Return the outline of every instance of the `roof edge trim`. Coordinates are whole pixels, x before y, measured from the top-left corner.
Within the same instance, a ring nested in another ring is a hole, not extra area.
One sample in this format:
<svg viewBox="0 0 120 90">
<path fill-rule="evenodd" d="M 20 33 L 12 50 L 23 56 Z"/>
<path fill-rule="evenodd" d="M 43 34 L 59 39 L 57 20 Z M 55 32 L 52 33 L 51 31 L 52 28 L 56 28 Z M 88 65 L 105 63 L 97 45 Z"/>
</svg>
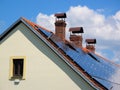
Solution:
<svg viewBox="0 0 120 90">
<path fill-rule="evenodd" d="M 77 70 L 76 69 L 76 68 L 72 66 L 69 62 L 67 62 L 63 56 L 49 43 L 47 41 L 43 36 L 39 35 L 38 34 L 36 31 L 32 30 L 40 39 L 43 39 L 41 40 L 47 44 L 47 46 L 48 46 L 61 58 L 63 59 L 65 63 L 69 66 L 79 75 L 86 81 L 87 81 L 87 83 L 97 90 L 99 90 L 98 87 L 97 87 L 94 85 L 85 77 Z"/>
<path fill-rule="evenodd" d="M 23 20 L 23 17 L 21 17 L 17 20 L 4 31 L 0 36 L 0 42 L 7 34 L 8 36 L 9 32 L 11 32 L 12 29 L 16 27 L 16 25 L 17 25 L 21 22 L 23 22 L 22 18 Z"/>
</svg>

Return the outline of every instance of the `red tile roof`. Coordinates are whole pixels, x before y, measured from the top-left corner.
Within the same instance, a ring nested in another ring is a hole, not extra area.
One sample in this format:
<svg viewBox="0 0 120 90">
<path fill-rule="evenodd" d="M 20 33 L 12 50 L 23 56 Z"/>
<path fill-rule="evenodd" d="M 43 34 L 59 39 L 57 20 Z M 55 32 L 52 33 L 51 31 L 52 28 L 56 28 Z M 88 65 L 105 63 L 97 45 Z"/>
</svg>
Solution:
<svg viewBox="0 0 120 90">
<path fill-rule="evenodd" d="M 37 24 L 30 21 L 23 17 L 22 18 L 23 20 L 30 25 L 33 29 L 38 30 L 38 28 L 42 28 L 42 29 L 47 31 L 50 32 L 51 32 L 51 31 Z"/>
<path fill-rule="evenodd" d="M 57 41 L 58 38 L 52 33 L 49 38 L 44 34 L 46 33 L 44 33 L 40 30 L 38 29 L 41 29 L 45 31 L 46 32 L 47 32 L 51 33 L 51 31 L 46 29 L 42 27 L 37 24 L 34 23 L 30 21 L 25 18 L 20 18 L 14 25 L 4 33 L 2 33 L 4 34 L 0 36 L 0 40 L 2 40 L 14 27 L 14 26 L 19 25 L 17 24 L 21 22 L 21 21 L 25 24 L 29 25 L 30 28 L 38 33 L 45 39 L 48 44 L 49 42 L 49 45 L 53 47 L 57 54 L 58 53 L 59 55 L 63 55 L 61 56 L 65 59 L 64 61 L 70 65 L 73 70 L 74 70 L 79 74 L 82 76 L 83 76 L 84 79 L 88 81 L 89 84 L 92 84 L 92 86 L 98 88 L 96 89 L 105 90 L 109 88 L 106 87 L 94 78 L 89 74 L 88 73 L 88 72 L 83 69 L 80 65 L 73 60 L 73 58 L 72 58 L 68 55 L 66 53 L 62 48 L 58 47 L 58 46 L 53 40 Z M 115 66 L 120 68 L 120 66 L 106 59 L 95 53 L 93 54 L 97 56 L 100 58 L 101 58 L 106 61 L 113 65 L 115 65 Z M 80 48 L 84 53 L 89 54 L 91 54 L 89 55 L 93 58 L 95 58 L 91 53 L 91 51 L 87 49 L 82 47 L 83 48 Z M 70 42 L 66 40 L 64 43 L 63 41 L 63 43 L 68 45 L 71 49 L 75 50 L 75 49 Z M 98 61 L 99 63 L 99 60 L 95 60 Z"/>
<path fill-rule="evenodd" d="M 86 72 L 76 63 L 67 55 L 65 53 L 62 49 L 59 49 L 58 52 L 64 56 L 65 59 L 66 57 L 66 61 L 70 63 L 68 64 L 70 64 L 76 69 L 84 76 L 86 77 L 84 78 L 86 78 L 96 87 L 102 90 L 102 89 L 105 90 L 106 88 L 98 82 L 95 80 Z M 42 28 L 42 29 L 47 31 L 50 32 L 51 32 L 51 31 L 44 28 L 40 26 L 39 25 L 32 22 L 24 18 L 23 19 L 24 21 L 30 25 L 33 29 L 38 30 L 38 28 Z M 54 48 L 58 49 L 58 48 L 55 43 L 54 43 L 49 39 L 43 35 L 44 37 L 44 39 L 45 37 L 47 41 L 53 46 L 54 46 Z M 83 51 L 86 52 L 90 52 L 88 49 L 84 48 L 83 47 Z M 70 43 L 70 42 L 66 40 L 66 42 Z M 39 32 L 40 34 L 42 33 L 40 32 Z M 53 37 L 56 38 L 58 37 Z M 37 25 L 37 29 L 36 27 Z"/>
</svg>

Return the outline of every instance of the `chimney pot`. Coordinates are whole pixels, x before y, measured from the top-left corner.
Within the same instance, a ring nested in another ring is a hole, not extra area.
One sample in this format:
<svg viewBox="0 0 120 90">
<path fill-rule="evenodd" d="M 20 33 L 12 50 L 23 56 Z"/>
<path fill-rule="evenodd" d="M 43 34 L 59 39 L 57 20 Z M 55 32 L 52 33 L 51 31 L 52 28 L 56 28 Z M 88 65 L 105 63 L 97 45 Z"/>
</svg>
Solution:
<svg viewBox="0 0 120 90">
<path fill-rule="evenodd" d="M 72 27 L 74 28 L 70 28 L 69 31 L 73 33 L 84 33 L 83 28 L 84 27 Z"/>
<path fill-rule="evenodd" d="M 84 27 L 73 27 L 69 29 L 70 33 L 70 41 L 76 45 L 77 46 L 82 47 L 82 42 L 83 40 L 82 35 L 78 35 L 78 33 L 82 33 L 80 34 L 84 33 L 83 28 Z M 76 34 L 77 34 L 77 35 L 76 36 Z"/>
<path fill-rule="evenodd" d="M 87 42 L 86 47 L 86 48 L 93 52 L 95 52 L 95 49 L 96 39 L 86 39 L 86 44 Z"/>
<path fill-rule="evenodd" d="M 96 44 L 96 39 L 86 39 L 86 43 L 89 44 Z"/>
<path fill-rule="evenodd" d="M 55 17 L 58 18 L 66 18 L 66 16 L 67 18 L 66 13 L 59 13 L 55 14 Z"/>
</svg>

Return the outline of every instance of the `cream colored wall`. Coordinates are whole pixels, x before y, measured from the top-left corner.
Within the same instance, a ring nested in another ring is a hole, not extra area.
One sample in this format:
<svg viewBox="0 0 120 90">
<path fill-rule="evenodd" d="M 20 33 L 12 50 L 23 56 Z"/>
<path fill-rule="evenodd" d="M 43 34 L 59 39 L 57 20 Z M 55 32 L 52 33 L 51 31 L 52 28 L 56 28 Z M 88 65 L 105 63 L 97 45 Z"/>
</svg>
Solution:
<svg viewBox="0 0 120 90">
<path fill-rule="evenodd" d="M 4 40 L 2 40 L 0 47 L 0 90 L 82 90 L 93 90 L 93 88 L 88 84 L 77 74 L 68 66 L 62 61 L 60 57 L 59 57 L 47 46 L 35 35 L 23 24 L 21 23 L 18 27 L 13 30 Z M 25 80 L 21 80 L 19 84 L 15 85 L 14 80 L 9 80 L 9 76 L 10 64 L 9 66 L 11 56 L 26 56 L 26 73 Z"/>
</svg>

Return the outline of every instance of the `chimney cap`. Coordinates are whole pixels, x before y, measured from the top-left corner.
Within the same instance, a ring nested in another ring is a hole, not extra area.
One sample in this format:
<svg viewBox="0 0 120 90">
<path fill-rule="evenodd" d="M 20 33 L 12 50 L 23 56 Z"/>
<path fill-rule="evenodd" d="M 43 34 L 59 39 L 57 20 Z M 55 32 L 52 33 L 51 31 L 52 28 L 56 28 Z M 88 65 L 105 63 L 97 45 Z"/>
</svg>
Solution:
<svg viewBox="0 0 120 90">
<path fill-rule="evenodd" d="M 86 39 L 86 43 L 89 44 L 96 44 L 96 39 Z"/>
<path fill-rule="evenodd" d="M 66 16 L 67 18 L 66 13 L 56 13 L 54 16 L 58 18 L 66 18 Z"/>
<path fill-rule="evenodd" d="M 69 29 L 70 32 L 75 33 L 84 33 L 83 27 L 73 27 Z"/>
</svg>

